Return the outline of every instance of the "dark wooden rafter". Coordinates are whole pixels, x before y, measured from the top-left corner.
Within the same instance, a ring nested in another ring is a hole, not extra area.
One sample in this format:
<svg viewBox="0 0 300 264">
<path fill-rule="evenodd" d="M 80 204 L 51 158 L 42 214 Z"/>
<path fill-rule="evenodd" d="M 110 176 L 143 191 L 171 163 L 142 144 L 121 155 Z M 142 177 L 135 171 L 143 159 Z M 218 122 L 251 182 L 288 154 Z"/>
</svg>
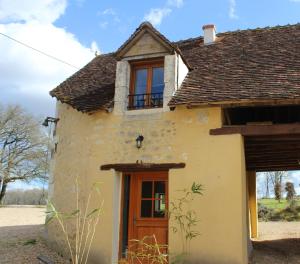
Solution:
<svg viewBox="0 0 300 264">
<path fill-rule="evenodd" d="M 264 171 L 289 170 L 300 170 L 299 160 L 300 162 L 300 134 L 285 134 L 287 135 L 253 136 L 244 136 L 245 155 L 246 161 L 247 170 Z"/>
<path fill-rule="evenodd" d="M 224 113 L 224 117 L 226 121 L 226 124 L 231 125 L 231 120 L 230 116 L 228 112 L 228 109 L 224 108 L 223 113 Z"/>
<path fill-rule="evenodd" d="M 247 170 L 251 171 L 262 172 L 279 171 L 290 171 L 299 170 L 300 168 L 299 166 L 286 165 L 276 166 L 272 166 L 268 165 L 264 167 L 262 166 L 247 167 Z"/>
<path fill-rule="evenodd" d="M 118 163 L 116 164 L 108 164 L 102 165 L 100 166 L 100 170 L 109 170 L 113 169 L 120 172 L 125 172 L 144 171 L 166 171 L 172 169 L 176 169 L 183 168 L 185 167 L 185 163 L 160 163 L 162 164 L 154 163 Z"/>
</svg>

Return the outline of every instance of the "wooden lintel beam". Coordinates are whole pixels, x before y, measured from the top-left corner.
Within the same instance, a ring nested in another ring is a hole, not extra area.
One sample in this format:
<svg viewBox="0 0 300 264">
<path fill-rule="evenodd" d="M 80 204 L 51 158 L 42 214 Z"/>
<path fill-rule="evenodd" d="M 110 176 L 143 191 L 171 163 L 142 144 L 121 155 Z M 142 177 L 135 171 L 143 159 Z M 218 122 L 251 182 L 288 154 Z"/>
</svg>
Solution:
<svg viewBox="0 0 300 264">
<path fill-rule="evenodd" d="M 297 123 L 293 124 L 288 124 L 266 125 L 252 125 L 230 126 L 225 126 L 221 128 L 211 129 L 210 131 L 210 135 L 223 135 L 240 134 L 244 136 L 262 136 L 283 135 L 293 135 L 300 134 L 300 123 Z"/>
<path fill-rule="evenodd" d="M 120 172 L 124 172 L 143 171 L 162 171 L 172 169 L 176 169 L 183 168 L 185 167 L 185 163 L 160 163 L 162 164 L 154 163 L 122 163 L 118 164 L 107 164 L 100 166 L 100 170 L 108 170 L 113 169 Z"/>
</svg>

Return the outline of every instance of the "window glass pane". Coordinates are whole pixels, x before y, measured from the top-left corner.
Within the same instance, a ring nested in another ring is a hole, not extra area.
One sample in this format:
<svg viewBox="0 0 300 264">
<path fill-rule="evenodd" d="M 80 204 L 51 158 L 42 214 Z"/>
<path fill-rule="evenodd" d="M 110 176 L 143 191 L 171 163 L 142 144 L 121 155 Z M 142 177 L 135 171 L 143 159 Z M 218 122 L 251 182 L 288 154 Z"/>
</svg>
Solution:
<svg viewBox="0 0 300 264">
<path fill-rule="evenodd" d="M 154 212 L 153 216 L 156 218 L 163 218 L 165 215 L 165 207 L 166 209 L 165 202 L 165 195 L 161 195 L 160 198 L 162 199 L 158 200 L 155 200 L 154 203 Z"/>
<path fill-rule="evenodd" d="M 146 69 L 139 69 L 137 70 L 136 70 L 135 89 L 135 95 L 133 99 L 133 106 L 136 108 L 143 108 L 147 102 L 146 103 L 146 98 L 144 94 L 146 94 L 147 88 L 147 78 L 148 70 Z"/>
<path fill-rule="evenodd" d="M 159 199 L 161 199 L 159 198 L 163 195 L 164 197 L 165 193 L 165 182 L 163 181 L 156 181 L 154 184 L 154 198 Z"/>
<path fill-rule="evenodd" d="M 147 69 L 139 69 L 137 70 L 136 71 L 135 89 L 135 94 L 145 94 L 147 89 Z"/>
<path fill-rule="evenodd" d="M 142 198 L 152 198 L 152 188 L 153 182 L 151 181 L 145 181 L 143 182 L 142 183 Z"/>
<path fill-rule="evenodd" d="M 164 68 L 162 67 L 155 67 L 157 68 L 153 68 L 152 77 L 152 88 L 151 93 L 163 93 L 164 87 Z"/>
<path fill-rule="evenodd" d="M 152 215 L 152 200 L 142 200 L 141 203 L 141 217 L 151 217 Z"/>
<path fill-rule="evenodd" d="M 166 207 L 165 202 L 165 182 L 163 181 L 158 181 L 154 182 L 154 198 L 160 200 L 155 200 L 154 203 L 154 211 L 153 216 L 157 218 L 163 218 L 165 215 L 165 211 Z"/>
</svg>

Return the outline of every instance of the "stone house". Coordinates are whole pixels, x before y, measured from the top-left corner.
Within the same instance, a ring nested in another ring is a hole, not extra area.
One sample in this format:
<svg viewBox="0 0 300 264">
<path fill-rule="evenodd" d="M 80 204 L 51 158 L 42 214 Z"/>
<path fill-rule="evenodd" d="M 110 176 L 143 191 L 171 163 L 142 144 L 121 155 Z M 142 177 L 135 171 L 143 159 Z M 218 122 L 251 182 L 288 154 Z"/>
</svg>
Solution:
<svg viewBox="0 0 300 264">
<path fill-rule="evenodd" d="M 201 218 L 198 229 L 201 235 L 192 240 L 189 252 L 191 263 L 215 263 L 246 264 L 251 253 L 251 237 L 257 236 L 255 171 L 290 170 L 299 169 L 300 151 L 300 24 L 249 30 L 241 30 L 216 34 L 214 25 L 203 25 L 203 36 L 174 42 L 170 41 L 153 27 L 149 22 L 141 24 L 123 45 L 115 52 L 97 56 L 91 62 L 50 92 L 57 100 L 57 119 L 50 186 L 50 195 L 56 205 L 63 209 L 69 208 L 73 198 L 72 181 L 78 176 L 83 192 L 82 199 L 86 199 L 84 192 L 94 181 L 102 181 L 104 202 L 104 210 L 92 247 L 90 263 L 116 263 L 125 256 L 129 241 L 134 238 L 139 239 L 147 235 L 155 234 L 160 243 L 168 244 L 171 252 L 181 252 L 180 235 L 171 231 L 172 221 L 168 219 L 167 210 L 169 203 L 178 197 L 178 190 L 188 187 L 194 182 L 203 184 L 205 190 L 202 198 L 192 202 L 191 206 Z M 48 227 L 49 240 L 59 241 L 60 235 L 54 228 Z"/>
</svg>

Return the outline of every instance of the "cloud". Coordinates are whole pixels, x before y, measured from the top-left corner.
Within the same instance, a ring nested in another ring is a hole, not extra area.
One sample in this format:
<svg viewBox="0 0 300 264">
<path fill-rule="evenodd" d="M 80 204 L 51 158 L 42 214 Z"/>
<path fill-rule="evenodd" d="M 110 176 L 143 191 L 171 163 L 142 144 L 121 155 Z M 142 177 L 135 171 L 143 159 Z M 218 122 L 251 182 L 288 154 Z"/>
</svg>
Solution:
<svg viewBox="0 0 300 264">
<path fill-rule="evenodd" d="M 94 54 L 96 52 L 99 53 L 100 51 L 100 50 L 96 42 L 94 41 L 92 41 L 91 46 L 91 50 Z"/>
<path fill-rule="evenodd" d="M 164 17 L 168 16 L 172 11 L 170 8 L 152 8 L 149 12 L 149 13 L 144 16 L 144 20 L 151 22 L 154 26 L 159 26 L 161 23 Z"/>
<path fill-rule="evenodd" d="M 108 16 L 112 17 L 113 21 L 117 23 L 121 22 L 120 21 L 120 19 L 116 11 L 112 8 L 108 8 L 100 12 L 98 12 L 98 15 L 104 16 L 108 17 Z"/>
<path fill-rule="evenodd" d="M 238 19 L 238 17 L 236 13 L 236 0 L 229 0 L 229 17 L 232 19 Z"/>
<path fill-rule="evenodd" d="M 183 0 L 168 0 L 167 4 L 170 6 L 175 6 L 173 7 L 179 8 L 183 6 L 184 2 Z"/>
<path fill-rule="evenodd" d="M 103 21 L 100 22 L 99 25 L 101 29 L 107 29 L 109 25 L 111 23 L 115 25 L 120 23 L 121 21 L 121 20 L 118 15 L 116 11 L 112 8 L 108 8 L 106 9 L 98 12 L 97 15 L 102 17 Z"/>
<path fill-rule="evenodd" d="M 109 9 L 106 9 L 100 13 L 103 15 L 110 15 L 115 16 L 116 14 L 116 12 L 111 8 L 107 8 Z"/>
<path fill-rule="evenodd" d="M 0 0 L 0 21 L 8 22 L 15 22 L 30 21 L 35 20 L 41 23 L 51 23 L 58 19 L 64 12 L 66 8 L 67 4 L 67 0 L 47 0 L 39 1 L 29 0 L 25 1 L 11 0 Z"/>
<path fill-rule="evenodd" d="M 103 21 L 105 22 L 100 22 L 99 26 L 103 29 L 106 29 L 109 23 L 108 21 Z"/>
<path fill-rule="evenodd" d="M 171 13 L 174 8 L 179 8 L 183 6 L 184 2 L 184 0 L 167 0 L 166 4 L 165 2 L 165 7 L 157 8 L 151 8 L 149 12 L 144 16 L 143 20 L 149 21 L 150 22 L 155 26 L 159 26 L 162 22 L 164 18 L 171 14 Z"/>
<path fill-rule="evenodd" d="M 62 28 L 57 27 L 53 24 L 60 16 L 64 14 L 66 7 L 66 0 L 47 0 L 41 1 L 29 0 L 25 1 L 11 0 L 0 0 L 0 31 L 35 48 L 43 51 L 69 63 L 78 67 L 82 67 L 94 57 L 94 52 L 99 50 L 96 42 L 92 42 L 90 47 L 83 46 L 74 35 Z M 49 91 L 54 88 L 77 70 L 64 64 L 49 58 L 10 40 L 0 35 L 0 48 L 1 52 L 0 69 L 1 74 L 0 83 L 0 101 L 6 103 L 19 103 L 33 112 L 41 115 L 54 114 L 54 100 L 50 98 Z M 26 1 L 26 5 L 22 3 Z"/>
</svg>

